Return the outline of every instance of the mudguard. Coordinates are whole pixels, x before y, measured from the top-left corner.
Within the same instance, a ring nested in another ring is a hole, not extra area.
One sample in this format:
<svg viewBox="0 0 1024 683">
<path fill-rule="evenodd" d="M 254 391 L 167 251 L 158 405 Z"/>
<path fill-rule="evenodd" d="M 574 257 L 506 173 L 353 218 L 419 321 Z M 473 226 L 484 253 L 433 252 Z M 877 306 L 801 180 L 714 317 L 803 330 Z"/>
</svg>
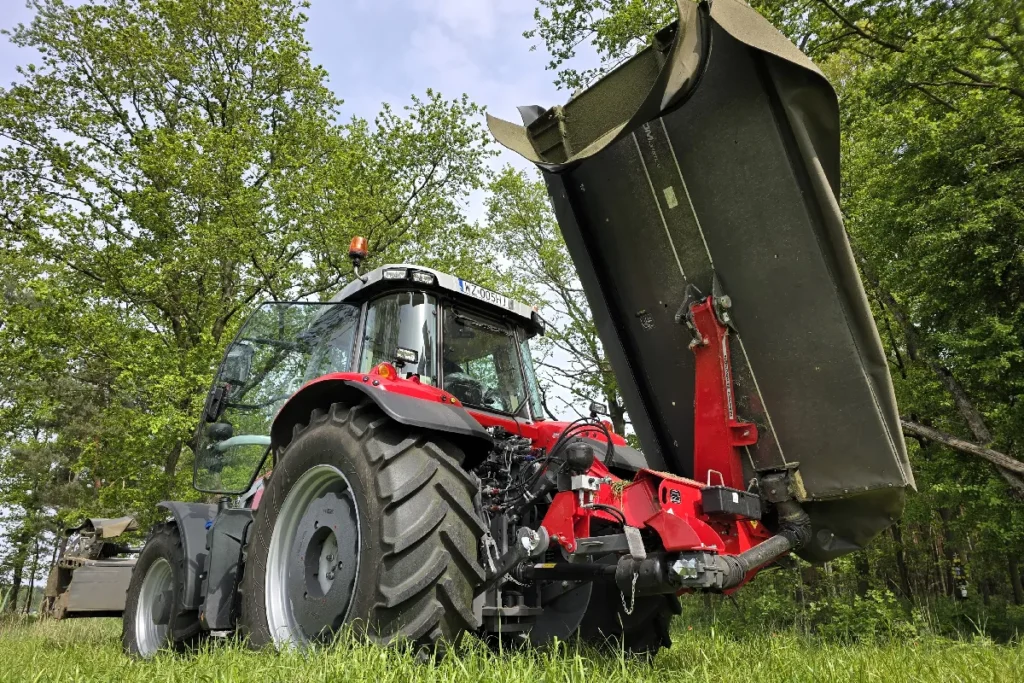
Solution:
<svg viewBox="0 0 1024 683">
<path fill-rule="evenodd" d="M 861 547 L 901 514 L 906 489 L 914 487 L 887 363 L 844 229 L 839 206 L 839 123 L 836 93 L 815 65 L 767 21 L 740 0 L 716 0 L 711 4 L 679 0 L 680 20 L 657 35 L 652 45 L 560 108 L 520 107 L 525 127 L 489 117 L 489 126 L 498 141 L 539 165 L 543 172 L 563 236 L 575 263 L 649 466 L 704 481 L 709 473 L 693 471 L 693 336 L 677 314 L 696 298 L 713 294 L 727 305 L 738 417 L 756 423 L 761 438 L 744 452 L 745 477 L 780 468 L 796 469 L 802 486 L 796 493 L 813 520 L 814 539 L 800 552 L 809 559 L 824 560 Z"/>
<path fill-rule="evenodd" d="M 328 407 L 335 402 L 357 403 L 369 396 L 387 416 L 399 423 L 443 433 L 466 453 L 465 466 L 470 467 L 482 460 L 492 445 L 492 438 L 463 408 L 376 388 L 371 384 L 357 380 L 327 376 L 305 386 L 288 401 L 275 418 L 271 431 L 271 452 L 278 453 L 291 441 L 294 425 L 307 423 L 311 410 Z"/>
<path fill-rule="evenodd" d="M 253 510 L 248 508 L 227 508 L 219 512 L 211 528 L 207 533 L 206 549 L 208 554 L 207 568 L 204 573 L 202 593 L 205 597 L 202 616 L 205 627 L 210 630 L 229 630 L 235 627 L 238 616 L 237 609 L 237 594 L 243 570 L 243 550 L 245 546 L 247 530 L 253 519 Z"/>
<path fill-rule="evenodd" d="M 161 501 L 157 506 L 170 510 L 179 529 L 185 561 L 184 591 L 182 602 L 186 609 L 199 609 L 202 604 L 202 575 L 206 567 L 207 555 L 207 524 L 212 522 L 217 513 L 217 506 L 213 504 Z"/>
</svg>

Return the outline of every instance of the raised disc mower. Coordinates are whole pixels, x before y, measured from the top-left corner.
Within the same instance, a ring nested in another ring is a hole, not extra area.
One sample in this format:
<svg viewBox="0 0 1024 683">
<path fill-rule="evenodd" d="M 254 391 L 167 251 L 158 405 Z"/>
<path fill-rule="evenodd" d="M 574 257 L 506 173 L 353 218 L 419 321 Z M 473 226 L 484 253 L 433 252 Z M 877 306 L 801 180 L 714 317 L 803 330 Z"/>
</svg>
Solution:
<svg viewBox="0 0 1024 683">
<path fill-rule="evenodd" d="M 817 562 L 859 549 L 898 517 L 912 481 L 883 354 L 837 210 L 838 116 L 834 92 L 814 65 L 754 11 L 737 0 L 716 0 L 713 5 L 679 2 L 680 18 L 642 52 L 563 106 L 520 108 L 524 126 L 491 119 L 495 138 L 540 166 L 643 450 L 634 450 L 596 414 L 570 423 L 544 420 L 528 340 L 545 330 L 540 316 L 525 305 L 442 272 L 412 265 L 388 265 L 359 277 L 328 303 L 272 302 L 258 307 L 228 349 L 208 398 L 196 437 L 195 486 L 223 497 L 219 504 L 165 502 L 169 520 L 153 529 L 134 570 L 124 615 L 123 647 L 138 657 L 190 643 L 200 636 L 242 633 L 252 645 L 282 648 L 328 641 L 346 625 L 383 644 L 401 638 L 426 649 L 471 633 L 493 641 L 542 643 L 575 637 L 648 655 L 669 644 L 669 623 L 682 593 L 733 591 L 791 551 Z M 350 250 L 358 270 L 367 245 L 357 237 Z"/>
</svg>

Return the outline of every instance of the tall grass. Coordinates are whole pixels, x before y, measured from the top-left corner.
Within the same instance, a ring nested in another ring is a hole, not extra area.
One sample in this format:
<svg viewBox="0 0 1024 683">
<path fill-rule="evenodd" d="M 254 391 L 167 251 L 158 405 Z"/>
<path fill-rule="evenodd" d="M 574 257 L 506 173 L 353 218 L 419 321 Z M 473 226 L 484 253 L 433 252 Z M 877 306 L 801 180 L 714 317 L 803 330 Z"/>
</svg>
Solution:
<svg viewBox="0 0 1024 683">
<path fill-rule="evenodd" d="M 652 662 L 634 661 L 620 655 L 604 655 L 572 645 L 561 645 L 556 650 L 494 653 L 477 641 L 431 665 L 418 662 L 412 652 L 347 642 L 308 653 L 253 652 L 234 642 L 212 640 L 191 655 L 162 654 L 150 662 L 136 662 L 123 657 L 119 645 L 120 622 L 116 620 L 35 621 L 11 618 L 0 622 L 0 681 L 114 681 L 165 682 L 276 681 L 427 682 L 484 681 L 497 683 L 614 681 L 676 681 L 688 683 L 741 681 L 1024 681 L 1024 645 L 997 645 L 987 639 L 952 640 L 933 637 L 873 644 L 845 645 L 788 632 L 775 633 L 754 629 L 741 635 L 730 635 L 714 627 L 677 625 L 672 648 L 659 654 Z"/>
</svg>

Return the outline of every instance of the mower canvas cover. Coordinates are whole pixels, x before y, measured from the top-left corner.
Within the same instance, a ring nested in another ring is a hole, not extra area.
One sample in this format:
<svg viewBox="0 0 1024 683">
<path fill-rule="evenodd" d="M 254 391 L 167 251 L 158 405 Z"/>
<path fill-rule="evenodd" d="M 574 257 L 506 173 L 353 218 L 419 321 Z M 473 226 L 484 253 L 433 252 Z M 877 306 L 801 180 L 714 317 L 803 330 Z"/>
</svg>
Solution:
<svg viewBox="0 0 1024 683">
<path fill-rule="evenodd" d="M 490 117 L 490 129 L 499 142 L 537 164 L 543 171 L 562 233 L 588 295 L 599 331 L 650 467 L 701 479 L 693 470 L 693 335 L 677 314 L 699 297 L 715 294 L 729 325 L 738 418 L 756 423 L 760 435 L 756 445 L 745 449 L 744 475 L 749 482 L 761 471 L 795 467 L 803 484 L 798 496 L 814 525 L 813 540 L 800 551 L 806 559 L 825 560 L 861 547 L 901 515 L 906 489 L 914 487 L 886 360 L 843 226 L 839 205 L 839 125 L 836 93 L 816 66 L 766 20 L 739 0 L 697 4 L 679 0 L 679 21 L 658 33 L 652 45 L 562 106 L 520 108 L 525 127 Z"/>
</svg>

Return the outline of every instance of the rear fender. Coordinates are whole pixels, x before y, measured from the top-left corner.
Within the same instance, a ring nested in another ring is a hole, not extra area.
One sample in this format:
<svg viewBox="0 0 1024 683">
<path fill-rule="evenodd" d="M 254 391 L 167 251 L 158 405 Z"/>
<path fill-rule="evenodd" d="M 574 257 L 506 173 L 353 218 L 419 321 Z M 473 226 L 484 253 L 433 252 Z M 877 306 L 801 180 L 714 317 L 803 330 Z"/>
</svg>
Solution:
<svg viewBox="0 0 1024 683">
<path fill-rule="evenodd" d="M 462 449 L 466 456 L 465 467 L 471 467 L 482 461 L 492 444 L 492 439 L 478 422 L 461 407 L 406 395 L 393 390 L 384 390 L 363 382 L 340 378 L 321 380 L 308 384 L 293 396 L 277 415 L 271 429 L 271 448 L 276 457 L 290 443 L 295 426 L 306 424 L 313 410 L 329 408 L 334 403 L 358 404 L 368 397 L 389 417 L 399 423 L 441 433 Z M 394 384 L 405 380 L 396 380 Z"/>
<path fill-rule="evenodd" d="M 212 522 L 217 513 L 216 504 L 191 503 L 172 501 L 162 501 L 157 505 L 170 511 L 179 529 L 185 561 L 184 589 L 182 599 L 183 606 L 187 609 L 199 609 L 202 603 L 201 590 L 202 581 L 201 576 L 206 565 L 207 555 L 207 524 Z"/>
</svg>

